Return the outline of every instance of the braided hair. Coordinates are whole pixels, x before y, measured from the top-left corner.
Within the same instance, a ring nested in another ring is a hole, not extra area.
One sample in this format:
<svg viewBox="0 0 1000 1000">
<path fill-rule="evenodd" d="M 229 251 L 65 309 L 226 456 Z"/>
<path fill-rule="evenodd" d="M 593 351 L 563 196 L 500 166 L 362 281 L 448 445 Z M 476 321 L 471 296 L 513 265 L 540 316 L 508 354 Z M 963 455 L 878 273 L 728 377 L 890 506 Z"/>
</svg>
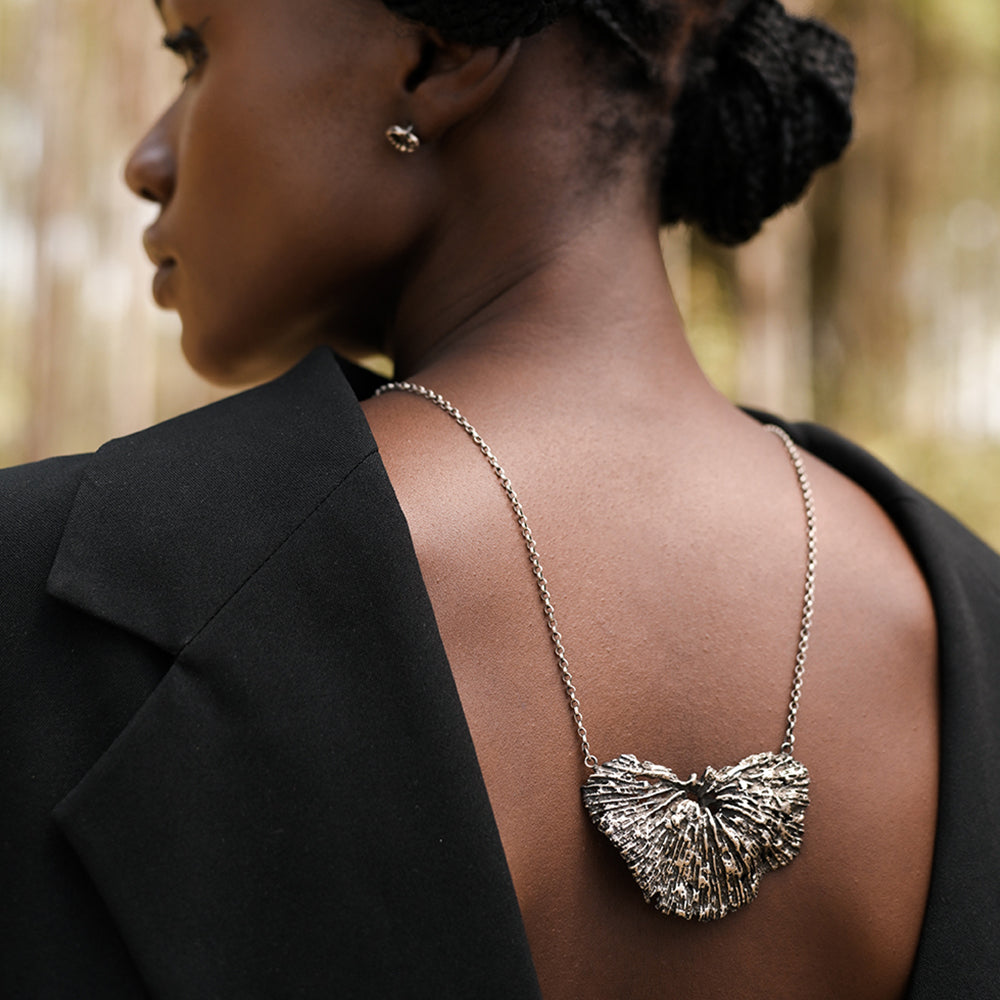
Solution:
<svg viewBox="0 0 1000 1000">
<path fill-rule="evenodd" d="M 382 0 L 397 15 L 438 29 L 445 38 L 474 45 L 502 45 L 539 31 L 568 14 L 581 20 L 602 47 L 611 87 L 643 96 L 651 110 L 662 118 L 669 107 L 669 129 L 652 130 L 662 139 L 656 153 L 660 174 L 661 219 L 666 225 L 682 221 L 699 226 L 712 240 L 734 245 L 752 238 L 767 219 L 802 196 L 815 170 L 837 159 L 850 140 L 853 123 L 851 105 L 855 76 L 855 59 L 847 41 L 821 22 L 790 16 L 776 0 L 436 0 Z"/>
</svg>

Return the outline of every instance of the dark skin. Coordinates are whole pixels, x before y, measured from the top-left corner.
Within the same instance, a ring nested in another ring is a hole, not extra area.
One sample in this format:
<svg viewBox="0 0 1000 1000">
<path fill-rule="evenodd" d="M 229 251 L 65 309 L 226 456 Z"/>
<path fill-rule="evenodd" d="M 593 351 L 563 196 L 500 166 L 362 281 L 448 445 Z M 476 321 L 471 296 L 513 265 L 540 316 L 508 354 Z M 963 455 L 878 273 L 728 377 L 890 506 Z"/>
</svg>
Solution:
<svg viewBox="0 0 1000 1000">
<path fill-rule="evenodd" d="M 378 347 L 395 357 L 397 372 L 452 398 L 477 426 L 510 473 L 536 535 L 595 751 L 604 760 L 628 751 L 688 775 L 781 744 L 801 602 L 805 531 L 798 487 L 781 445 L 716 393 L 693 361 L 663 268 L 657 241 L 657 206 L 647 158 L 635 150 L 601 177 L 588 158 L 590 110 L 604 95 L 582 64 L 579 36 L 570 22 L 503 50 L 446 44 L 431 30 L 398 22 L 375 0 L 161 0 L 167 31 L 200 26 L 204 47 L 179 98 L 137 148 L 126 171 L 130 186 L 163 207 L 146 243 L 160 268 L 157 300 L 181 313 L 186 357 L 206 377 L 231 383 L 273 375 L 322 342 L 349 353 Z M 663 917 L 645 904 L 622 863 L 582 812 L 578 791 L 584 772 L 522 544 L 501 489 L 473 444 L 440 411 L 410 396 L 391 395 L 363 404 L 412 536 L 474 739 L 547 1000 L 630 998 L 896 998 L 902 996 L 918 940 L 929 878 L 937 799 L 936 632 L 928 591 L 908 551 L 873 500 L 809 455 L 821 526 L 817 611 L 795 750 L 813 776 L 805 846 L 793 865 L 765 877 L 759 898 L 744 911 L 708 926 Z M 413 122 L 424 146 L 407 158 L 387 146 L 385 127 Z"/>
</svg>

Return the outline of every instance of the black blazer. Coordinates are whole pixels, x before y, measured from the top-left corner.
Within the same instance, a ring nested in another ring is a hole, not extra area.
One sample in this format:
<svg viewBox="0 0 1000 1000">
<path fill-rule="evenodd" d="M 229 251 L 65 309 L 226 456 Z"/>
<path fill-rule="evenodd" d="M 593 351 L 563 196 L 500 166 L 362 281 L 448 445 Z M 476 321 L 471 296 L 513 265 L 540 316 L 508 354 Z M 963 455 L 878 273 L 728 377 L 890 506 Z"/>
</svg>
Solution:
<svg viewBox="0 0 1000 1000">
<path fill-rule="evenodd" d="M 539 998 L 524 930 L 475 754 L 405 524 L 353 391 L 330 352 L 320 350 L 275 382 L 105 446 L 94 455 L 53 460 L 0 472 L 0 996 L 16 998 L 484 998 Z M 819 427 L 789 426 L 794 438 L 857 481 L 884 506 L 910 544 L 929 580 L 940 621 L 943 728 L 941 808 L 930 902 L 910 997 L 1000 998 L 1000 790 L 1000 560 L 963 528 L 860 450 Z"/>
</svg>

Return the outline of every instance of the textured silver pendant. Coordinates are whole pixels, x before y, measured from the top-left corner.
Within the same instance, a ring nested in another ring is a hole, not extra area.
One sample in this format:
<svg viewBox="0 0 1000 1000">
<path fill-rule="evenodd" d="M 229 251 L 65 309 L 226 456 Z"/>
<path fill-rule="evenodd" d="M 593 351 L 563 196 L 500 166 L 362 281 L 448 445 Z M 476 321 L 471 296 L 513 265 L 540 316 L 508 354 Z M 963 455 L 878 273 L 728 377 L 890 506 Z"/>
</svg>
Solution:
<svg viewBox="0 0 1000 1000">
<path fill-rule="evenodd" d="M 808 802 L 808 769 L 789 754 L 765 752 L 747 757 L 737 765 L 720 769 L 706 768 L 704 776 L 682 781 L 668 768 L 625 755 L 595 768 L 582 789 L 584 804 L 595 824 L 616 845 L 648 901 L 663 913 L 701 921 L 720 919 L 755 898 L 762 875 L 790 863 L 800 850 L 804 827 L 804 815 Z"/>
</svg>

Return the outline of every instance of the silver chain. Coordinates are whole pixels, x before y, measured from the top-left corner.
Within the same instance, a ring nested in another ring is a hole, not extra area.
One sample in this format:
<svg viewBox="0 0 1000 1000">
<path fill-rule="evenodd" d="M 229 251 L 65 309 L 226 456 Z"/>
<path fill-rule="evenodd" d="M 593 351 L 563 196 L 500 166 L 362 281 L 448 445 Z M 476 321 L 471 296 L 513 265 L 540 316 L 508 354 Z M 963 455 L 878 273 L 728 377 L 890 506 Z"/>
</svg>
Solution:
<svg viewBox="0 0 1000 1000">
<path fill-rule="evenodd" d="M 376 392 L 376 397 L 390 391 L 401 391 L 420 396 L 434 404 L 454 419 L 477 445 L 498 478 L 510 502 L 525 543 L 561 677 L 566 693 L 586 767 L 592 769 L 598 766 L 599 760 L 592 752 L 583 719 L 580 703 L 555 615 L 550 593 L 536 545 L 521 504 L 508 476 L 490 448 L 473 426 L 454 405 L 440 395 L 418 384 L 401 381 L 382 385 Z M 816 520 L 811 486 L 799 451 L 785 431 L 774 425 L 766 425 L 766 429 L 779 437 L 789 454 L 799 481 L 805 508 L 807 528 L 807 563 L 804 600 L 786 733 L 780 752 L 791 755 L 794 747 L 794 732 L 800 701 L 814 609 L 816 558 Z"/>
<path fill-rule="evenodd" d="M 817 558 L 817 533 L 815 509 L 812 488 L 801 454 L 793 441 L 783 429 L 770 423 L 765 429 L 776 435 L 783 443 L 793 464 L 800 486 L 804 507 L 807 530 L 807 560 L 802 611 L 785 738 L 780 749 L 782 753 L 793 755 L 795 739 L 794 731 L 797 720 L 814 611 Z"/>
</svg>

